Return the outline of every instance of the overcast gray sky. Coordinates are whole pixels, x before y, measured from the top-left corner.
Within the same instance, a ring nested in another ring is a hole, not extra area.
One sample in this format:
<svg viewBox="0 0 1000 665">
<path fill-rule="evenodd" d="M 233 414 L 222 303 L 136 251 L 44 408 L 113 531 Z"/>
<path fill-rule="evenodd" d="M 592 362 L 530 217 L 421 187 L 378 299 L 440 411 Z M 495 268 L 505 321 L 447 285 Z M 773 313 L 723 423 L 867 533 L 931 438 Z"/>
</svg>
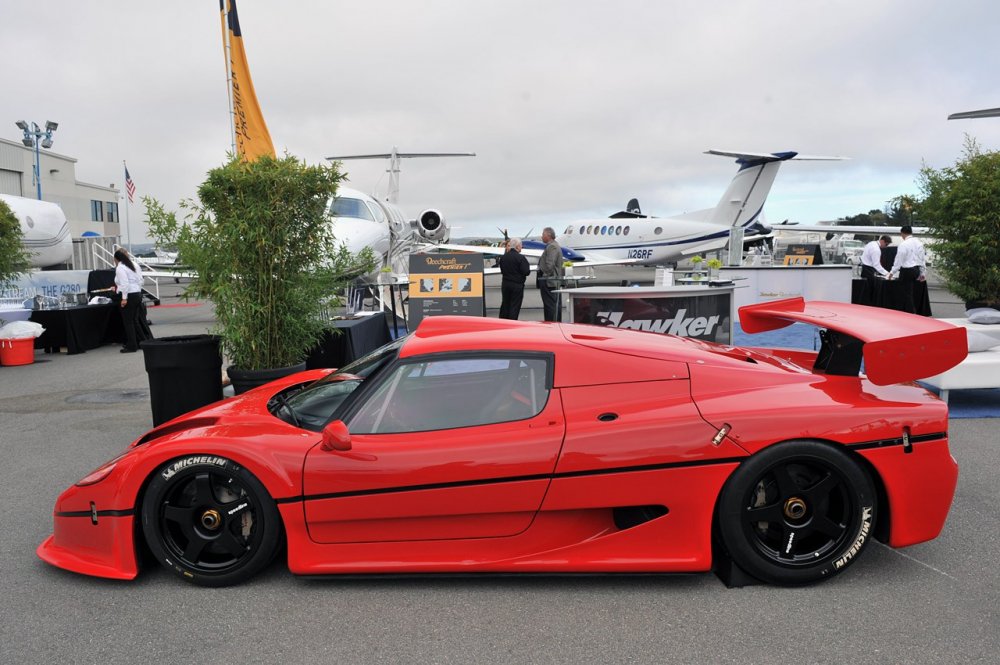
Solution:
<svg viewBox="0 0 1000 665">
<path fill-rule="evenodd" d="M 730 159 L 701 154 L 708 148 L 850 156 L 844 163 L 793 163 L 783 166 L 764 210 L 768 220 L 813 222 L 880 208 L 894 195 L 917 192 L 915 178 L 923 162 L 938 168 L 955 162 L 967 132 L 989 150 L 1000 144 L 1000 119 L 946 121 L 948 113 L 1000 106 L 1000 55 L 995 47 L 1000 5 L 996 0 L 733 1 L 459 0 L 271 1 L 239 0 L 240 19 L 254 84 L 276 147 L 314 163 L 331 154 L 407 151 L 474 151 L 477 158 L 403 161 L 400 203 L 410 217 L 429 206 L 442 209 L 459 236 L 494 233 L 499 225 L 518 233 L 589 216 L 607 216 L 637 196 L 646 212 L 663 216 L 714 206 L 736 168 Z M 139 191 L 172 206 L 193 194 L 207 171 L 223 162 L 230 143 L 224 63 L 217 0 L 132 0 L 1 0 L 0 42 L 6 55 L 0 104 L 0 136 L 17 141 L 16 120 L 60 122 L 53 150 L 78 158 L 78 180 L 122 187 L 124 158 Z M 350 187 L 385 193 L 383 162 L 349 162 Z M 133 227 L 144 211 L 132 206 Z"/>
</svg>

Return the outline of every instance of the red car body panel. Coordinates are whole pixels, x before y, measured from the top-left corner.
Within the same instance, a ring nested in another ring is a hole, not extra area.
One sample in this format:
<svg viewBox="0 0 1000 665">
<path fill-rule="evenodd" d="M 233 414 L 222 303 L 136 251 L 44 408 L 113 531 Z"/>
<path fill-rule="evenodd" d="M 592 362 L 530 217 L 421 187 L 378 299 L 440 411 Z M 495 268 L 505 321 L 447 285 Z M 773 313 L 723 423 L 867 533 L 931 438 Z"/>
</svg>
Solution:
<svg viewBox="0 0 1000 665">
<path fill-rule="evenodd" d="M 957 486 L 958 466 L 948 449 L 947 438 L 913 445 L 910 454 L 901 446 L 867 449 L 859 452 L 876 470 L 886 490 L 890 517 L 888 544 L 893 547 L 902 547 L 934 539 L 939 535 L 943 527 Z"/>
<path fill-rule="evenodd" d="M 137 575 L 136 539 L 143 488 L 157 468 L 192 455 L 226 458 L 255 474 L 278 504 L 287 539 L 289 568 L 296 573 L 563 571 L 703 571 L 712 568 L 712 517 L 722 486 L 744 458 L 770 445 L 793 439 L 812 439 L 846 447 L 872 467 L 889 501 L 880 511 L 889 519 L 889 543 L 897 547 L 935 537 L 943 525 L 955 488 L 957 468 L 947 449 L 947 406 L 915 384 L 878 386 L 866 378 L 823 375 L 811 369 L 815 353 L 734 348 L 649 333 L 579 325 L 516 322 L 460 317 L 427 318 L 399 350 L 400 360 L 458 352 L 525 350 L 551 354 L 554 364 L 548 401 L 538 415 L 522 420 L 448 430 L 352 436 L 350 451 L 322 449 L 322 434 L 294 427 L 267 412 L 267 402 L 277 391 L 322 377 L 327 371 L 304 372 L 180 417 L 139 438 L 94 484 L 70 487 L 56 502 L 54 534 L 38 547 L 39 556 L 54 565 L 86 574 L 126 579 Z M 614 511 L 636 506 L 663 506 L 663 513 L 633 526 L 617 526 Z M 758 320 L 789 315 L 757 310 Z M 891 359 L 877 360 L 891 374 Z"/>
</svg>

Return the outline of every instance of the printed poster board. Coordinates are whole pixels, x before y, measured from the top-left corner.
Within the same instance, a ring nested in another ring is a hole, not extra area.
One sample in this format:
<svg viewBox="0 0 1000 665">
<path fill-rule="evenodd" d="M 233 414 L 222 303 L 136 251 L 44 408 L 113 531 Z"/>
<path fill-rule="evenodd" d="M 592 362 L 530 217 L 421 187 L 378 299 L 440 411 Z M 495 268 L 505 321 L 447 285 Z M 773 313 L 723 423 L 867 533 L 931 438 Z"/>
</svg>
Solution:
<svg viewBox="0 0 1000 665">
<path fill-rule="evenodd" d="M 819 265 L 823 264 L 822 252 L 820 246 L 816 244 L 790 244 L 787 248 L 783 265 L 789 266 Z"/>
<path fill-rule="evenodd" d="M 732 343 L 732 320 L 733 292 L 731 288 L 719 293 L 670 296 L 662 293 L 644 297 L 604 295 L 584 295 L 581 289 L 572 294 L 573 322 L 670 334 L 728 345 Z"/>
<path fill-rule="evenodd" d="M 413 332 L 422 319 L 429 316 L 450 315 L 485 316 L 484 258 L 481 253 L 455 253 L 411 254 L 409 261 L 409 290 L 408 329 Z"/>
</svg>

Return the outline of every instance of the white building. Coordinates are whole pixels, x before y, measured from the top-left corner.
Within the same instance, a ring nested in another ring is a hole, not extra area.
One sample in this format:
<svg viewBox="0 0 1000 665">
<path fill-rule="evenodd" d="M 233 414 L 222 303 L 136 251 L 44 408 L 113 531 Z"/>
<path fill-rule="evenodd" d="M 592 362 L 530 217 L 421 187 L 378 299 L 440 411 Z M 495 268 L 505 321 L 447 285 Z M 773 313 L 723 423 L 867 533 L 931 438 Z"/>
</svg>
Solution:
<svg viewBox="0 0 1000 665">
<path fill-rule="evenodd" d="M 42 148 L 40 152 L 40 166 L 42 199 L 60 205 L 67 218 L 73 238 L 77 239 L 87 232 L 116 237 L 121 235 L 119 212 L 119 190 L 111 185 L 107 187 L 80 182 L 76 178 L 75 167 L 77 160 Z M 37 190 L 34 180 L 35 151 L 19 142 L 0 138 L 0 193 L 35 198 Z"/>
</svg>

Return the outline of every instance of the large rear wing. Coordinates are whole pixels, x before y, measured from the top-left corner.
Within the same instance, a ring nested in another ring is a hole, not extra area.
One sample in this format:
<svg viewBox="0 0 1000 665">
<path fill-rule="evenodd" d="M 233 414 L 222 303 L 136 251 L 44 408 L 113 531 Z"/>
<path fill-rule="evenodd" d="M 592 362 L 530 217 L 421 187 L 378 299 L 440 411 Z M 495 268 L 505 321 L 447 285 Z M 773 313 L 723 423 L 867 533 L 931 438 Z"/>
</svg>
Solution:
<svg viewBox="0 0 1000 665">
<path fill-rule="evenodd" d="M 743 306 L 738 310 L 743 331 L 751 334 L 783 328 L 795 322 L 804 322 L 826 329 L 821 335 L 823 342 L 814 369 L 830 374 L 846 375 L 859 373 L 862 355 L 867 376 L 874 384 L 883 385 L 911 381 L 940 374 L 960 363 L 968 354 L 967 334 L 964 329 L 935 319 L 881 308 L 835 302 L 819 301 L 806 302 L 800 297 Z"/>
</svg>

